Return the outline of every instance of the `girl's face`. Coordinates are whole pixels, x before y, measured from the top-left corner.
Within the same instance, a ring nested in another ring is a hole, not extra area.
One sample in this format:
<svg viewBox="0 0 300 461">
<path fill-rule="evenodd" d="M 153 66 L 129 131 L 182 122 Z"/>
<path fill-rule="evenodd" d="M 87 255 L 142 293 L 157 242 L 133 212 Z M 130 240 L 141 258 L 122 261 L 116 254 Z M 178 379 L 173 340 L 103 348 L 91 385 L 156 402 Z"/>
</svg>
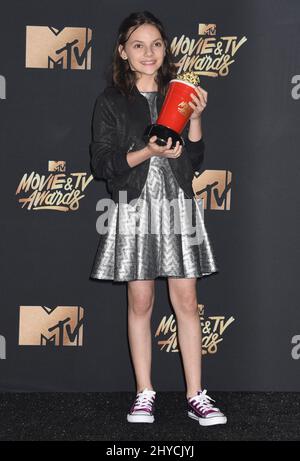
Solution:
<svg viewBox="0 0 300 461">
<path fill-rule="evenodd" d="M 163 62 L 165 53 L 165 46 L 159 30 L 155 26 L 148 24 L 144 24 L 136 29 L 130 36 L 126 43 L 124 49 L 121 44 L 119 47 L 119 52 L 122 59 L 126 58 L 128 61 L 131 69 L 139 74 L 139 77 L 146 76 L 155 76 L 158 70 L 161 66 Z"/>
</svg>

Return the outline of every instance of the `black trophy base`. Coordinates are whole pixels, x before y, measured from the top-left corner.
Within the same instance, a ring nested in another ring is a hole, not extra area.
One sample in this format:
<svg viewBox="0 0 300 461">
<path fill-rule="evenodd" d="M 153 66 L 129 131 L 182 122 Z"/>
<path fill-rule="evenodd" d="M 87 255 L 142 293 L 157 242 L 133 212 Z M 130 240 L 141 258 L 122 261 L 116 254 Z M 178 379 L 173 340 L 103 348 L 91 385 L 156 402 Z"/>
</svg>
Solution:
<svg viewBox="0 0 300 461">
<path fill-rule="evenodd" d="M 172 141 L 171 147 L 169 148 L 173 148 L 176 146 L 176 142 L 179 141 L 180 145 L 184 145 L 184 141 L 183 139 L 178 133 L 171 129 L 165 126 L 157 124 L 152 124 L 147 126 L 144 132 L 143 136 L 143 140 L 147 143 L 148 143 L 150 138 L 156 134 L 157 138 L 155 142 L 160 146 L 164 146 L 166 145 L 168 141 L 168 137 L 171 137 Z"/>
</svg>

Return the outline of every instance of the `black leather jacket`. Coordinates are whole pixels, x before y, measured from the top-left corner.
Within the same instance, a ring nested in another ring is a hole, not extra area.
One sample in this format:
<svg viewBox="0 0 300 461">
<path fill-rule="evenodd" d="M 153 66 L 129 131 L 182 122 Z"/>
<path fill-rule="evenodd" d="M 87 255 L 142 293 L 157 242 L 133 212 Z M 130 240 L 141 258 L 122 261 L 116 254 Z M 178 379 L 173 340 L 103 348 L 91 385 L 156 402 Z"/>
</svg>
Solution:
<svg viewBox="0 0 300 461">
<path fill-rule="evenodd" d="M 147 177 L 150 158 L 133 167 L 128 164 L 126 157 L 127 152 L 142 149 L 146 144 L 142 138 L 146 126 L 151 123 L 151 115 L 147 99 L 141 94 L 135 85 L 132 91 L 134 97 L 132 101 L 124 96 L 113 86 L 108 86 L 98 95 L 94 107 L 92 125 L 92 140 L 90 144 L 91 172 L 96 179 L 105 179 L 107 183 L 107 189 L 112 195 L 114 202 L 118 201 L 120 190 L 127 190 L 127 203 L 139 197 Z M 190 141 L 187 136 L 189 123 L 188 122 L 181 134 L 185 143 L 180 156 L 176 158 L 168 158 L 172 170 L 179 184 L 188 198 L 192 198 L 194 194 L 192 184 L 195 171 L 199 170 L 203 162 L 205 145 L 202 137 L 200 141 L 194 142 Z M 156 101 L 158 115 L 164 100 L 164 96 L 158 92 Z"/>
</svg>

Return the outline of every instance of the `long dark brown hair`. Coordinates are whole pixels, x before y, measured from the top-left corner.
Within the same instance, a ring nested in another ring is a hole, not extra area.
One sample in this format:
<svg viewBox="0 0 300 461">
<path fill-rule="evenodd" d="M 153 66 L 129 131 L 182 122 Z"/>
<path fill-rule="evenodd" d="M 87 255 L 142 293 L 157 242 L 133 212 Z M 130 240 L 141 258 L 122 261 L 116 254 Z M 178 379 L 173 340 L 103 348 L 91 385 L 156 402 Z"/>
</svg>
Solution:
<svg viewBox="0 0 300 461">
<path fill-rule="evenodd" d="M 159 31 L 164 42 L 165 48 L 165 54 L 163 62 L 157 73 L 155 80 L 158 86 L 158 91 L 165 95 L 169 81 L 177 76 L 177 68 L 172 60 L 172 56 L 169 44 L 169 40 L 162 24 L 153 14 L 148 11 L 141 12 L 134 12 L 124 19 L 120 25 L 118 31 L 118 37 L 116 41 L 113 53 L 111 73 L 111 85 L 115 87 L 124 95 L 130 98 L 132 89 L 136 82 L 136 75 L 134 71 L 132 71 L 127 60 L 122 59 L 118 50 L 119 45 L 124 46 L 130 35 L 135 29 L 144 24 L 150 24 L 156 27 Z M 129 34 L 130 28 L 134 29 Z"/>
</svg>

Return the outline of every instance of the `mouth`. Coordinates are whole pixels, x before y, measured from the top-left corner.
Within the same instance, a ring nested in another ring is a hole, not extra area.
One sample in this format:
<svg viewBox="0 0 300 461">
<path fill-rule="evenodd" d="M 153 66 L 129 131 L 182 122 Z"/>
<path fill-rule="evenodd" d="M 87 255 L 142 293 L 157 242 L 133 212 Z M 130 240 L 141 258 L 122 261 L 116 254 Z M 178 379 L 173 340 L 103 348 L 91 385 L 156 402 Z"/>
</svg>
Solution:
<svg viewBox="0 0 300 461">
<path fill-rule="evenodd" d="M 155 64 L 157 62 L 155 61 L 144 61 L 140 63 L 143 65 L 150 66 Z"/>
</svg>

